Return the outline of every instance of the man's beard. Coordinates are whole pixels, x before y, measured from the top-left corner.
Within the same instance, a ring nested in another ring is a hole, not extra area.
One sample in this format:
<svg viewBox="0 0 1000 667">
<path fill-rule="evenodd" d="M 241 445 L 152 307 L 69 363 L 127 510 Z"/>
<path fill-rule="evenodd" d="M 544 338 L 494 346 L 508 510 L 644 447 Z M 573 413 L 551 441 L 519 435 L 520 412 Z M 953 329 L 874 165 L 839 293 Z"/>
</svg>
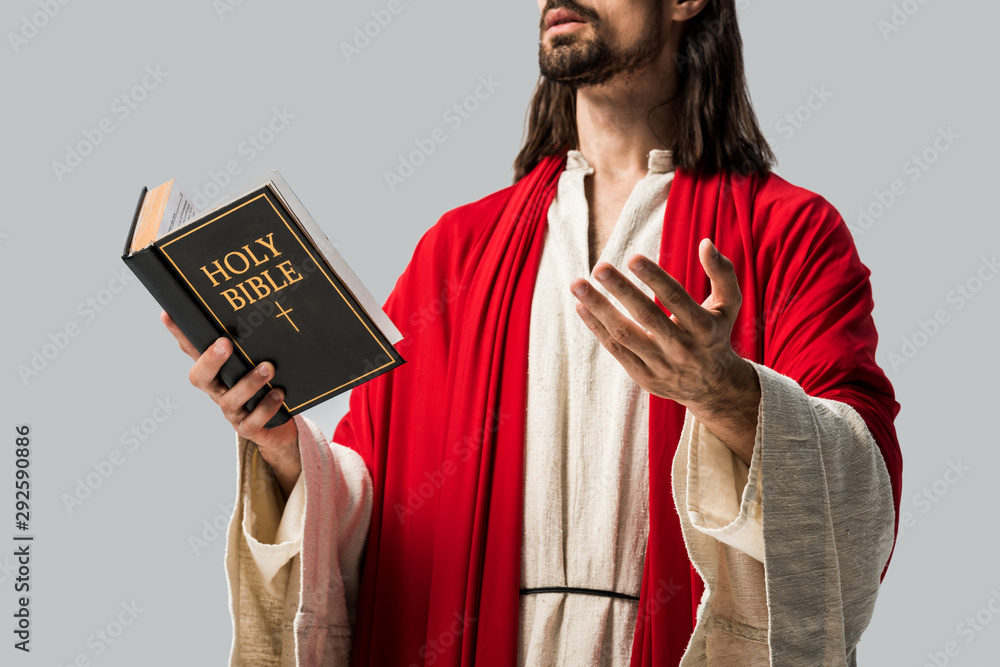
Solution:
<svg viewBox="0 0 1000 667">
<path fill-rule="evenodd" d="M 641 42 L 627 51 L 615 52 L 601 35 L 599 22 L 593 21 L 589 23 L 595 34 L 594 38 L 585 40 L 572 33 L 552 36 L 548 50 L 541 40 L 539 48 L 539 62 L 541 74 L 550 80 L 570 84 L 576 87 L 594 86 L 606 83 L 619 75 L 626 75 L 655 60 L 660 52 L 659 36 L 658 31 L 650 31 Z"/>
</svg>

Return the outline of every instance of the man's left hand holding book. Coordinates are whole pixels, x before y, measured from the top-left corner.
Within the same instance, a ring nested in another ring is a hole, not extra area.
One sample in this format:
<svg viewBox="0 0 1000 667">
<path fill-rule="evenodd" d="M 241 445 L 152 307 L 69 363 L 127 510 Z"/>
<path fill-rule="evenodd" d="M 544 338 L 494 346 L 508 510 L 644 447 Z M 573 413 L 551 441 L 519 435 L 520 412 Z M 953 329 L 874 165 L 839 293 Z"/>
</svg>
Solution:
<svg viewBox="0 0 1000 667">
<path fill-rule="evenodd" d="M 266 428 L 266 424 L 281 408 L 283 396 L 281 389 L 272 389 L 253 411 L 249 411 L 243 406 L 273 377 L 275 370 L 272 363 L 264 361 L 229 388 L 218 378 L 219 371 L 232 352 L 232 341 L 222 336 L 201 355 L 164 310 L 160 319 L 177 340 L 181 350 L 196 361 L 188 374 L 192 385 L 208 394 L 221 409 L 224 415 L 239 435 L 255 443 L 261 455 L 271 468 L 286 498 L 290 495 L 301 473 L 301 459 L 298 444 L 298 430 L 294 418 L 274 428 Z"/>
</svg>

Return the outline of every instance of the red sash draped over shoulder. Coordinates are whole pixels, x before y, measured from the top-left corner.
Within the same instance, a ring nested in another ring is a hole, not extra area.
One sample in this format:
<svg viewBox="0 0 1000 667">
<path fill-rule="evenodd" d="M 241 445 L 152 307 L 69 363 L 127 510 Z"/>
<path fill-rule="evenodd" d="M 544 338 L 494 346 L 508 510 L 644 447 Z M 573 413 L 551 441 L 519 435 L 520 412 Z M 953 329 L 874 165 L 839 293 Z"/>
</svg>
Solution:
<svg viewBox="0 0 1000 667">
<path fill-rule="evenodd" d="M 549 210 L 566 154 L 547 158 L 515 185 L 445 214 L 422 238 L 384 306 L 405 337 L 398 347 L 408 363 L 353 390 L 348 413 L 337 427 L 332 440 L 356 450 L 366 462 L 374 483 L 374 499 L 353 638 L 353 665 L 514 666 L 517 660 L 527 362 L 531 303 Z M 708 236 L 734 263 L 744 300 L 731 338 L 738 353 L 796 380 L 809 395 L 848 402 L 864 418 L 887 463 L 898 517 L 902 462 L 893 424 L 899 408 L 889 381 L 873 359 L 877 340 L 868 269 L 861 263 L 846 225 L 834 207 L 821 197 L 772 175 L 745 177 L 727 172 L 706 176 L 678 168 L 668 196 L 659 263 L 701 303 L 711 289 L 697 256 L 698 241 Z M 678 664 L 692 632 L 703 586 L 688 557 L 671 491 L 671 464 L 684 422 L 684 407 L 651 395 L 649 418 L 649 536 L 632 658 L 633 667 Z"/>
</svg>

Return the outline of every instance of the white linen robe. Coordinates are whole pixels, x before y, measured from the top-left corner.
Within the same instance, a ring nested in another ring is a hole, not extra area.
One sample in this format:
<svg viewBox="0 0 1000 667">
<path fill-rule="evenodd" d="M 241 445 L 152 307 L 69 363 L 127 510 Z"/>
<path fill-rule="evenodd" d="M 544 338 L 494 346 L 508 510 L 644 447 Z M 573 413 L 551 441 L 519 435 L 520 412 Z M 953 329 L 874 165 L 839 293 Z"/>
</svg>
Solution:
<svg viewBox="0 0 1000 667">
<path fill-rule="evenodd" d="M 861 417 L 847 404 L 808 396 L 794 381 L 754 362 L 762 390 L 753 457 L 749 468 L 688 411 L 672 471 L 673 492 L 689 554 L 706 584 L 695 629 L 681 665 L 854 665 L 856 644 L 872 615 L 881 572 L 892 547 L 894 516 L 889 479 L 882 457 Z M 583 178 L 592 171 L 580 152 L 570 151 L 549 216 L 549 226 L 533 299 L 529 341 L 522 587 L 569 586 L 639 595 L 648 527 L 648 394 L 636 385 L 575 314 L 569 281 L 589 274 L 588 221 Z M 284 507 L 272 475 L 252 442 L 238 437 L 238 499 L 229 528 L 226 562 L 234 627 L 231 665 L 346 665 L 362 554 L 371 510 L 371 482 L 359 455 L 328 440 L 310 419 L 297 415 L 304 472 Z M 519 665 L 628 665 L 637 611 L 636 601 L 582 594 L 550 593 L 522 596 Z M 673 168 L 669 151 L 652 151 L 647 176 L 636 185 L 600 257 L 620 268 L 634 251 L 656 259 Z M 802 618 L 825 624 L 825 641 L 806 656 L 793 640 Z M 789 486 L 802 496 L 795 517 L 771 516 L 764 511 L 770 491 L 787 495 Z M 769 569 L 768 554 L 800 553 L 801 573 Z M 805 521 L 816 529 L 807 536 L 787 530 Z"/>
</svg>

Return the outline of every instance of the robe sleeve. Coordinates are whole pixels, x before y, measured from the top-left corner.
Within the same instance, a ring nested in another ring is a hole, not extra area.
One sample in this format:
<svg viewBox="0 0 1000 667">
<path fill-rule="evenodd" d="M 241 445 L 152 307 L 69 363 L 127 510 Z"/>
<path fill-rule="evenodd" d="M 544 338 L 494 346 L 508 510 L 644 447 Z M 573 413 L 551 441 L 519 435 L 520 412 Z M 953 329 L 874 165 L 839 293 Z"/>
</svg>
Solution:
<svg viewBox="0 0 1000 667">
<path fill-rule="evenodd" d="M 708 597 L 700 623 L 701 650 L 714 661 L 758 654 L 764 665 L 849 664 L 860 635 L 870 620 L 879 588 L 879 575 L 893 547 L 893 511 L 891 487 L 885 464 L 862 417 L 846 403 L 807 396 L 797 382 L 755 363 L 762 390 L 753 456 L 749 468 L 694 416 L 689 416 L 682 447 L 687 453 L 685 525 L 692 560 L 707 582 Z M 764 495 L 778 492 L 789 503 L 786 508 L 770 504 L 765 512 Z M 799 641 L 808 620 L 824 619 L 810 630 L 817 644 Z M 720 621 L 731 628 L 743 626 L 739 631 L 718 632 Z M 762 460 L 775 461 L 763 474 Z"/>
<path fill-rule="evenodd" d="M 760 562 L 764 560 L 761 501 L 760 446 L 762 436 L 762 414 L 764 401 L 762 397 L 758 410 L 755 440 L 750 466 L 733 453 L 728 446 L 699 420 L 691 415 L 692 423 L 684 444 L 687 451 L 687 491 L 684 509 L 692 526 L 700 532 L 747 554 Z"/>
<path fill-rule="evenodd" d="M 286 501 L 283 497 L 272 472 L 258 450 L 254 448 L 243 496 L 244 510 L 242 525 L 243 535 L 267 593 L 276 598 L 283 599 L 287 587 L 292 558 L 301 550 L 302 522 L 304 514 L 304 479 L 301 474 Z"/>
<path fill-rule="evenodd" d="M 350 651 L 350 636 L 357 599 L 361 560 L 371 512 L 371 482 L 362 459 L 352 450 L 327 441 L 319 428 L 309 419 L 301 415 L 295 416 L 304 470 L 285 503 L 275 478 L 253 442 L 237 436 L 238 462 L 238 496 L 227 537 L 226 567 L 234 634 L 230 663 L 232 667 L 265 664 L 286 667 L 309 664 L 346 664 Z"/>
<path fill-rule="evenodd" d="M 784 239 L 786 257 L 772 256 L 774 277 L 765 291 L 764 363 L 752 363 L 760 379 L 761 395 L 753 454 L 749 468 L 726 445 L 688 412 L 674 465 L 675 494 L 689 555 L 707 585 L 684 664 L 719 664 L 854 665 L 857 644 L 872 616 L 881 578 L 893 549 L 900 470 L 899 451 L 892 422 L 898 407 L 888 381 L 874 362 L 875 335 L 868 269 L 860 262 L 846 226 L 833 207 L 816 197 L 800 213 L 810 222 Z"/>
</svg>

